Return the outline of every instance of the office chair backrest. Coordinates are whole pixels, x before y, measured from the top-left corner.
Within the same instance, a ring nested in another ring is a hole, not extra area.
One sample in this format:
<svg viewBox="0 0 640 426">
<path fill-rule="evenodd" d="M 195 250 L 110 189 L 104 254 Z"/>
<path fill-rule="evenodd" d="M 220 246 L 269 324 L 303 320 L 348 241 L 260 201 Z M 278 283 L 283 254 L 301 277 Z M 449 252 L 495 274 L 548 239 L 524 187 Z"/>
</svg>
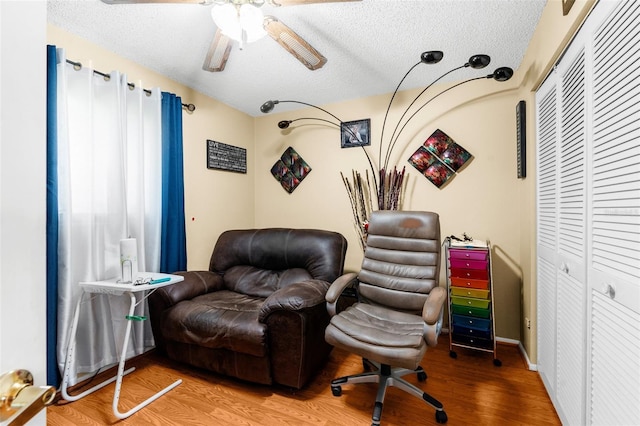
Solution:
<svg viewBox="0 0 640 426">
<path fill-rule="evenodd" d="M 439 216 L 435 213 L 429 212 L 394 211 L 374 211 L 371 216 L 368 229 L 367 244 L 361 270 L 358 276 L 360 296 L 364 302 L 385 306 L 400 310 L 419 313 L 422 309 L 427 296 L 431 290 L 439 285 L 439 273 L 441 248 Z"/>
</svg>

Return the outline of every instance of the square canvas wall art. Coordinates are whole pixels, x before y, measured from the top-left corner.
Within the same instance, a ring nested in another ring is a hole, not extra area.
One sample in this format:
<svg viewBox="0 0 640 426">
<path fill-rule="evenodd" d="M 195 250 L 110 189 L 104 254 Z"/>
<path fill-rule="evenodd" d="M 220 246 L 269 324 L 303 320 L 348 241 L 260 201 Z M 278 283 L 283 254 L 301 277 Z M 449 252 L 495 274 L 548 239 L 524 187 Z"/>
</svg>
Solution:
<svg viewBox="0 0 640 426">
<path fill-rule="evenodd" d="M 439 188 L 449 181 L 472 157 L 470 153 L 445 133 L 438 128 L 414 153 L 409 159 L 409 163 L 419 171 L 430 181 Z"/>
<path fill-rule="evenodd" d="M 272 167 L 271 172 L 275 179 L 279 181 L 281 185 L 288 193 L 292 193 L 306 176 L 310 173 L 311 168 L 292 147 L 288 147 Z"/>
</svg>

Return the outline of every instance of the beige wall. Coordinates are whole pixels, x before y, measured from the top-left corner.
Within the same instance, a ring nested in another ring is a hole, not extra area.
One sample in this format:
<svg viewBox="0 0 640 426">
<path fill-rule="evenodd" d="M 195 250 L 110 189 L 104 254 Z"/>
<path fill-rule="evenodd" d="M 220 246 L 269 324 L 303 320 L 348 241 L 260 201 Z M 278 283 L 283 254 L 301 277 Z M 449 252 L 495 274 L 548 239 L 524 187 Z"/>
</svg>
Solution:
<svg viewBox="0 0 640 426">
<path fill-rule="evenodd" d="M 144 88 L 160 87 L 162 91 L 171 92 L 181 96 L 183 103 L 194 103 L 197 109 L 191 114 L 183 110 L 185 197 L 188 269 L 207 269 L 213 245 L 220 233 L 229 228 L 248 228 L 254 225 L 254 167 L 253 145 L 254 139 L 253 118 L 230 107 L 112 53 L 49 24 L 47 34 L 47 43 L 66 49 L 68 59 L 88 65 L 102 72 L 117 70 L 127 74 L 128 81 L 136 83 L 141 81 Z M 207 138 L 247 149 L 247 174 L 206 169 L 206 142 Z"/>
<path fill-rule="evenodd" d="M 490 80 L 479 80 L 454 89 L 431 103 L 407 127 L 393 152 L 392 163 L 407 167 L 409 178 L 404 209 L 428 210 L 440 213 L 443 236 L 465 232 L 476 238 L 490 240 L 493 250 L 497 336 L 522 341 L 531 361 L 536 361 L 535 320 L 535 137 L 534 92 L 592 5 L 592 0 L 576 2 L 568 16 L 562 16 L 561 0 L 549 0 L 521 66 L 510 82 L 500 83 Z M 360 148 L 341 149 L 338 129 L 309 121 L 297 123 L 291 130 L 281 131 L 276 125 L 279 120 L 301 117 L 328 117 L 316 110 L 308 109 L 253 118 L 49 25 L 47 42 L 66 48 L 70 59 L 83 62 L 92 60 L 95 68 L 104 71 L 116 69 L 127 73 L 131 81 L 142 79 L 145 87 L 157 86 L 182 96 L 183 101 L 196 103 L 196 113 L 184 114 L 186 205 L 189 269 L 206 268 L 213 243 L 222 230 L 233 228 L 279 226 L 319 228 L 340 231 L 349 241 L 346 269 L 358 269 L 362 255 L 355 231 L 349 202 L 339 173 L 350 174 L 353 169 L 364 172 L 369 166 Z M 405 161 L 436 128 L 441 129 L 473 154 L 474 158 L 450 183 L 438 190 Z M 367 149 L 377 163 L 381 126 L 390 94 L 322 106 L 345 121 L 371 118 L 373 145 Z M 248 149 L 248 174 L 207 170 L 205 166 L 205 139 L 211 139 Z M 288 146 L 293 146 L 310 165 L 313 170 L 292 194 L 288 194 L 270 174 L 271 167 Z M 515 110 L 518 100 L 527 100 L 527 179 L 519 180 L 516 176 Z M 387 137 L 402 111 L 418 91 L 408 91 L 398 95 L 388 120 Z M 489 73 L 502 64 L 492 64 L 477 75 Z M 533 321 L 530 331 L 524 327 L 525 317 Z M 447 87 L 442 85 L 429 89 L 434 94 Z M 399 79 L 405 70 L 398 70 Z"/>
</svg>

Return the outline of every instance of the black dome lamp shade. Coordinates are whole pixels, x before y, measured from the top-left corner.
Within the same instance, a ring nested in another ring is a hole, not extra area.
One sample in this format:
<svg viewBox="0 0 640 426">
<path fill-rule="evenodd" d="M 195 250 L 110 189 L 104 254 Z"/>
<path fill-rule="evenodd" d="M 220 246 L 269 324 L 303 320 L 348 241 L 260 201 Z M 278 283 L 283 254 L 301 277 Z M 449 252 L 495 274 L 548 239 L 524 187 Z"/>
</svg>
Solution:
<svg viewBox="0 0 640 426">
<path fill-rule="evenodd" d="M 500 67 L 495 70 L 493 74 L 492 74 L 486 77 L 488 78 L 492 78 L 499 82 L 503 82 L 509 80 L 513 75 L 513 69 L 512 69 L 508 67 Z"/>
<path fill-rule="evenodd" d="M 426 51 L 421 54 L 421 63 L 430 64 L 435 64 L 439 62 L 443 57 L 443 52 L 441 51 Z"/>
<path fill-rule="evenodd" d="M 489 64 L 491 60 L 489 56 L 484 54 L 477 54 L 479 55 L 474 55 L 470 58 L 467 65 L 474 69 L 479 69 L 484 68 Z"/>
</svg>

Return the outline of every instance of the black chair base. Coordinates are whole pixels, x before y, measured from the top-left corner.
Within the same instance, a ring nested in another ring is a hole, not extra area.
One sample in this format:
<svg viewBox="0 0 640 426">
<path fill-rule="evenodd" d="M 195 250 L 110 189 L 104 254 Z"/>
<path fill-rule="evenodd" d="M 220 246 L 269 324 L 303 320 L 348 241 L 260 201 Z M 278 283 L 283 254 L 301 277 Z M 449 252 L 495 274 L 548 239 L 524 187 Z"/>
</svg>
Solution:
<svg viewBox="0 0 640 426">
<path fill-rule="evenodd" d="M 346 376 L 334 379 L 331 383 L 331 388 L 333 396 L 341 396 L 342 392 L 342 385 L 347 384 L 372 383 L 379 383 L 372 419 L 372 426 L 379 426 L 381 417 L 384 399 L 388 386 L 394 386 L 408 393 L 421 399 L 435 409 L 435 417 L 437 423 L 446 423 L 448 419 L 441 403 L 437 400 L 417 387 L 401 378 L 408 374 L 417 374 L 419 382 L 425 381 L 428 377 L 420 365 L 416 370 L 412 370 L 404 368 L 393 368 L 389 365 L 376 363 L 363 358 L 363 363 L 366 369 L 371 370 L 360 374 Z"/>
</svg>

